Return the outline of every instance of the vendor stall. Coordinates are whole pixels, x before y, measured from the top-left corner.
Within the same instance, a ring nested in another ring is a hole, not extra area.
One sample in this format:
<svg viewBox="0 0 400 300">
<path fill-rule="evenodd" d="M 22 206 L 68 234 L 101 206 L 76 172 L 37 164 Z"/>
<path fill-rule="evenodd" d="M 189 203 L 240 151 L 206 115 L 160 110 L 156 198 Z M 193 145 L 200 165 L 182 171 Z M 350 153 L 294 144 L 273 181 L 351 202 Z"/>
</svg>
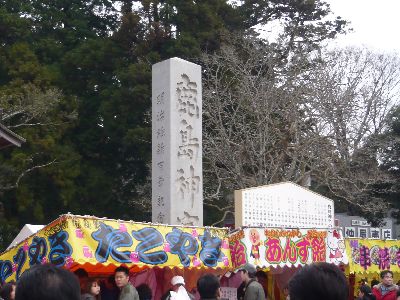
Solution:
<svg viewBox="0 0 400 300">
<path fill-rule="evenodd" d="M 349 258 L 349 269 L 351 273 L 368 274 L 378 275 L 381 270 L 389 270 L 400 275 L 400 243 L 396 240 L 386 240 L 364 239 L 346 239 L 346 248 Z"/>
<path fill-rule="evenodd" d="M 315 262 L 327 262 L 337 264 L 347 264 L 348 260 L 345 250 L 345 243 L 341 231 L 337 230 L 305 229 L 275 229 L 253 228 L 243 228 L 229 237 L 233 267 L 237 268 L 246 263 L 251 263 L 256 266 L 264 268 L 289 267 L 296 267 Z"/>
<path fill-rule="evenodd" d="M 222 273 L 231 268 L 227 229 L 204 227 L 185 227 L 117 220 L 113 220 L 88 216 L 77 216 L 68 214 L 62 216 L 20 243 L 0 255 L 0 281 L 18 280 L 24 271 L 37 264 L 50 263 L 73 271 L 83 267 L 92 276 L 112 274 L 116 266 L 125 265 L 134 273 L 150 268 L 169 269 L 170 277 L 175 273 L 182 274 L 191 270 L 201 273 L 205 270 Z M 189 282 L 189 286 L 194 284 Z"/>
<path fill-rule="evenodd" d="M 380 272 L 383 270 L 391 270 L 394 274 L 394 284 L 400 280 L 400 244 L 398 240 L 363 239 L 355 239 L 346 239 L 346 250 L 349 260 L 348 271 L 352 280 L 351 282 L 351 290 L 355 291 L 351 294 L 357 295 L 359 285 L 365 283 L 370 286 L 380 282 Z"/>
<path fill-rule="evenodd" d="M 266 228 L 249 227 L 241 229 L 230 235 L 229 240 L 233 267 L 237 269 L 248 262 L 262 269 L 268 270 L 268 293 L 270 299 L 279 299 L 279 295 L 297 268 L 315 262 L 326 262 L 338 265 L 348 264 L 347 255 L 345 249 L 345 244 L 341 230 L 331 229 L 284 229 Z"/>
</svg>

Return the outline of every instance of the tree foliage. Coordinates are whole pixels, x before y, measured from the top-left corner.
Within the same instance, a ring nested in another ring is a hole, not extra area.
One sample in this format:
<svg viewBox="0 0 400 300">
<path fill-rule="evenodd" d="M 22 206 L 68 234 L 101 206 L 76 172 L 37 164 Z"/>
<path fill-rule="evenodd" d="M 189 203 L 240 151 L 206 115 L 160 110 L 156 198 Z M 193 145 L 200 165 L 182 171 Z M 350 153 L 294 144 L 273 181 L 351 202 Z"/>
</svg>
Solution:
<svg viewBox="0 0 400 300">
<path fill-rule="evenodd" d="M 382 190 L 380 195 L 375 193 L 376 185 L 388 184 L 392 181 L 391 177 L 381 170 L 380 166 L 382 162 L 380 158 L 381 151 L 387 147 L 387 139 L 383 135 L 389 126 L 388 115 L 394 105 L 398 103 L 400 92 L 400 59 L 397 55 L 385 54 L 379 54 L 363 49 L 346 49 L 327 53 L 322 64 L 311 72 L 310 76 L 314 82 L 312 99 L 314 106 L 310 113 L 314 119 L 319 120 L 317 129 L 320 134 L 325 136 L 334 150 L 328 157 L 323 173 L 325 177 L 324 183 L 334 196 L 355 206 L 356 211 L 360 211 L 373 221 L 375 214 L 379 218 L 388 210 L 388 204 L 384 199 Z"/>
<path fill-rule="evenodd" d="M 1 201 L 4 207 L 2 221 L 17 227 L 25 223 L 47 223 L 62 213 L 68 212 L 140 220 L 149 219 L 149 172 L 151 141 L 150 109 L 151 65 L 161 60 L 176 56 L 196 61 L 202 52 L 211 53 L 221 48 L 226 33 L 238 30 L 249 30 L 255 25 L 281 20 L 291 43 L 286 43 L 287 48 L 275 49 L 274 61 L 285 60 L 304 45 L 309 49 L 315 49 L 320 41 L 342 32 L 346 23 L 340 20 L 329 22 L 321 20 L 330 13 L 329 7 L 321 1 L 242 1 L 241 5 L 233 5 L 224 0 L 188 1 L 168 0 L 114 1 L 110 0 L 56 1 L 39 0 L 19 1 L 2 0 L 0 8 L 0 106 L 4 109 L 3 122 L 28 140 L 21 149 L 10 148 L 0 153 L 0 169 Z M 292 116 L 282 115 L 279 124 Z M 302 92 L 288 81 L 287 86 Z M 276 88 L 273 93 L 281 94 Z M 290 168 L 286 165 L 278 168 Z"/>
<path fill-rule="evenodd" d="M 383 137 L 386 141 L 385 147 L 382 148 L 380 157 L 381 163 L 381 168 L 386 174 L 392 178 L 392 181 L 383 183 L 375 188 L 375 193 L 382 195 L 388 200 L 397 211 L 395 214 L 399 221 L 400 217 L 400 177 L 400 105 L 398 105 L 393 108 L 388 117 L 389 126 L 383 135 Z"/>
</svg>

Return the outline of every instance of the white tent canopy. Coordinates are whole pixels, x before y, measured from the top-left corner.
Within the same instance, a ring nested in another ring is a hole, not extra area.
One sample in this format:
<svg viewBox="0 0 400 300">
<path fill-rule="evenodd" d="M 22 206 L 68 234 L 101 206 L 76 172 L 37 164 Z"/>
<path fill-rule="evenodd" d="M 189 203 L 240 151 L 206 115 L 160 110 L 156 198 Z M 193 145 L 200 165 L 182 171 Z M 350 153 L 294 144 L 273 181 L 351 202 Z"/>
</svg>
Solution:
<svg viewBox="0 0 400 300">
<path fill-rule="evenodd" d="M 34 234 L 44 227 L 44 225 L 37 225 L 25 224 L 24 226 L 19 233 L 11 243 L 8 247 L 7 250 L 15 246 L 19 243 L 24 240 L 28 237 Z"/>
</svg>

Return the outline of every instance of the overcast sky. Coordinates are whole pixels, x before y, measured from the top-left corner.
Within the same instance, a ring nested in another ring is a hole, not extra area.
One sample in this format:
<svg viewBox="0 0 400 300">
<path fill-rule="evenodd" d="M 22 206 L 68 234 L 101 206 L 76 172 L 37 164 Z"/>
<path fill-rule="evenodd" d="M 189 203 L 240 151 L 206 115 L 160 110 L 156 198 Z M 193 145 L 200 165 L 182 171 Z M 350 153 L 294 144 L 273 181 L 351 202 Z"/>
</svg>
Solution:
<svg viewBox="0 0 400 300">
<path fill-rule="evenodd" d="M 324 0 L 330 3 L 332 11 L 336 14 L 347 20 L 351 21 L 351 26 L 354 30 L 354 32 L 338 39 L 339 45 L 362 45 L 382 51 L 396 51 L 400 52 L 400 14 L 400 0 Z"/>
</svg>

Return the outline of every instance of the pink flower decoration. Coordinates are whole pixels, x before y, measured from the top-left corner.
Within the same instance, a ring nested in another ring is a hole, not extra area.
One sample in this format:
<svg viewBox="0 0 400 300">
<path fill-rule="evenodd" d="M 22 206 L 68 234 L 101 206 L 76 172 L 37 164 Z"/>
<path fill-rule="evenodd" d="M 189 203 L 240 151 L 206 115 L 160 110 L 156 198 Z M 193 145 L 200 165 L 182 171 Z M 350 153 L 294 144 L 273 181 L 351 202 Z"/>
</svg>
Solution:
<svg viewBox="0 0 400 300">
<path fill-rule="evenodd" d="M 91 249 L 87 246 L 83 246 L 83 251 L 84 257 L 88 258 L 92 258 L 93 256 L 92 251 L 89 250 Z"/>
<path fill-rule="evenodd" d="M 74 262 L 74 259 L 72 257 L 68 256 L 66 259 L 65 264 L 66 267 L 68 268 L 72 266 Z"/>
<path fill-rule="evenodd" d="M 131 261 L 134 263 L 138 263 L 139 261 L 139 257 L 138 252 L 131 252 L 130 257 Z"/>
<path fill-rule="evenodd" d="M 192 236 L 196 238 L 198 237 L 198 233 L 196 229 L 193 229 L 192 232 Z"/>
<path fill-rule="evenodd" d="M 75 231 L 76 237 L 82 239 L 84 238 L 84 235 L 81 229 L 77 228 Z"/>
<path fill-rule="evenodd" d="M 127 229 L 125 224 L 121 223 L 119 226 L 119 230 L 122 232 L 127 232 Z"/>
<path fill-rule="evenodd" d="M 168 243 L 164 243 L 164 251 L 166 252 L 170 252 L 170 244 Z"/>
<path fill-rule="evenodd" d="M 198 259 L 197 256 L 194 256 L 192 260 L 193 265 L 194 267 L 198 267 L 201 263 Z"/>
<path fill-rule="evenodd" d="M 25 242 L 23 246 L 23 250 L 26 251 L 28 251 L 29 247 L 27 242 Z"/>
</svg>

